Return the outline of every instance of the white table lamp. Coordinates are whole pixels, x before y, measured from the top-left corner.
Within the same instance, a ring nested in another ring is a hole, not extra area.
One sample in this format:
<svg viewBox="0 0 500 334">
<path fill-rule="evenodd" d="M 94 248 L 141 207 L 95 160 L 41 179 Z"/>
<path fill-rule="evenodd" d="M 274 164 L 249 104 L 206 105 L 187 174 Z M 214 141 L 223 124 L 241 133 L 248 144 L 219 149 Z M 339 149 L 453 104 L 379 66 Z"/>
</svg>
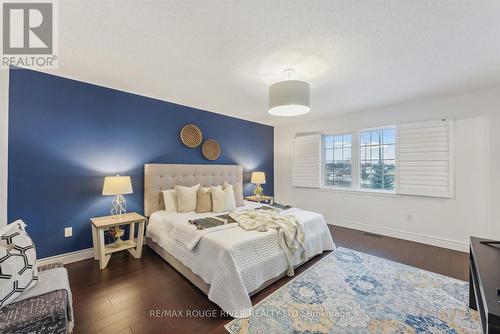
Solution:
<svg viewBox="0 0 500 334">
<path fill-rule="evenodd" d="M 125 194 L 129 194 L 133 193 L 131 182 L 131 178 L 128 176 L 121 176 L 117 175 L 115 176 L 109 176 L 105 177 L 104 182 L 103 188 L 102 195 L 113 195 L 115 196 L 112 202 L 113 206 L 111 213 L 116 218 L 122 214 L 126 213 L 126 202 L 123 196 Z"/>
<path fill-rule="evenodd" d="M 254 191 L 254 195 L 259 198 L 263 195 L 263 189 L 261 185 L 266 183 L 265 174 L 264 172 L 252 172 L 251 179 L 251 183 L 256 185 Z"/>
</svg>

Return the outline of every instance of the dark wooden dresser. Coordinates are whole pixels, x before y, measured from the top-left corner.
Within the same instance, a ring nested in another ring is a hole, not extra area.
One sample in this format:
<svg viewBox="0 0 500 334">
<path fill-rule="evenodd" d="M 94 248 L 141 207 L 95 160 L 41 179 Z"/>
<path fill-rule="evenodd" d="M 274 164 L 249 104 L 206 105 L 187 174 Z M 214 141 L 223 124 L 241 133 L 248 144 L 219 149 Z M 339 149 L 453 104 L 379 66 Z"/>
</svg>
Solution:
<svg viewBox="0 0 500 334">
<path fill-rule="evenodd" d="M 500 288 L 500 245 L 492 245 L 482 244 L 481 242 L 490 240 L 473 237 L 470 238 L 470 263 L 469 267 L 470 273 L 469 298 L 469 306 L 479 312 L 480 316 L 483 333 L 487 334 L 500 333 L 500 295 L 497 294 L 497 288 Z"/>
</svg>

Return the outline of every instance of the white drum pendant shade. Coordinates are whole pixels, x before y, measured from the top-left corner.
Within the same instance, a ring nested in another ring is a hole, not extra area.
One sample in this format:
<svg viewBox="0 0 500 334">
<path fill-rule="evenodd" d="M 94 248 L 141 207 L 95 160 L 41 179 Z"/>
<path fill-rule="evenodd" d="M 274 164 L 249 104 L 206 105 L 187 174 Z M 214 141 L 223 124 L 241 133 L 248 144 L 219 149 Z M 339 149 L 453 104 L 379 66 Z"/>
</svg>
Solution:
<svg viewBox="0 0 500 334">
<path fill-rule="evenodd" d="M 304 114 L 310 111 L 310 85 L 306 82 L 298 80 L 287 80 L 272 85 L 269 89 L 269 113 L 278 116 L 295 116 Z"/>
</svg>

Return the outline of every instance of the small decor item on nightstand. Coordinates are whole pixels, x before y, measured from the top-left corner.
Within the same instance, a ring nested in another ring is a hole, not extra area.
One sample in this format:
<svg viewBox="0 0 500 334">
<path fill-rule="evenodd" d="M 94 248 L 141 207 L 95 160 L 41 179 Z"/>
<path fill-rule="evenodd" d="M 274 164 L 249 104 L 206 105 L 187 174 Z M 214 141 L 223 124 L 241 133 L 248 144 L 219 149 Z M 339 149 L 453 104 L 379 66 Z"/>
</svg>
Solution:
<svg viewBox="0 0 500 334">
<path fill-rule="evenodd" d="M 251 179 L 251 183 L 256 185 L 254 191 L 254 195 L 258 198 L 262 197 L 263 195 L 263 189 L 261 185 L 266 183 L 265 174 L 264 172 L 252 172 Z"/>
<path fill-rule="evenodd" d="M 119 226 L 113 226 L 115 227 L 111 227 L 108 229 L 108 233 L 109 237 L 114 241 L 107 246 L 115 248 L 122 246 L 123 241 L 121 238 L 124 234 L 124 229 Z"/>
</svg>

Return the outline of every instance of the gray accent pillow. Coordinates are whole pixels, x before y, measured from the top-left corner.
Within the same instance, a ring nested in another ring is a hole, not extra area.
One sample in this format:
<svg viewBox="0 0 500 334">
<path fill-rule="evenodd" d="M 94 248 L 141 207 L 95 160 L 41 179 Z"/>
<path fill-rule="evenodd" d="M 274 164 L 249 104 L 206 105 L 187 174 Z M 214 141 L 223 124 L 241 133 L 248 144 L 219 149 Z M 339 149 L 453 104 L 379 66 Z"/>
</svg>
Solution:
<svg viewBox="0 0 500 334">
<path fill-rule="evenodd" d="M 211 212 L 212 210 L 212 188 L 208 188 L 200 187 L 197 192 L 197 197 L 196 210 L 194 210 L 198 213 Z"/>
<path fill-rule="evenodd" d="M 38 272 L 36 262 L 36 252 L 33 242 L 25 230 L 25 225 L 23 221 L 19 220 L 4 228 L 0 237 L 0 308 L 14 301 L 21 294 L 35 285 L 38 279 Z"/>
<path fill-rule="evenodd" d="M 233 184 L 227 183 L 229 182 L 224 182 L 224 188 L 226 188 L 230 185 L 234 186 L 233 187 L 234 195 L 235 199 L 236 207 L 240 207 L 245 205 L 244 203 L 243 190 L 242 183 L 238 182 Z"/>
</svg>

